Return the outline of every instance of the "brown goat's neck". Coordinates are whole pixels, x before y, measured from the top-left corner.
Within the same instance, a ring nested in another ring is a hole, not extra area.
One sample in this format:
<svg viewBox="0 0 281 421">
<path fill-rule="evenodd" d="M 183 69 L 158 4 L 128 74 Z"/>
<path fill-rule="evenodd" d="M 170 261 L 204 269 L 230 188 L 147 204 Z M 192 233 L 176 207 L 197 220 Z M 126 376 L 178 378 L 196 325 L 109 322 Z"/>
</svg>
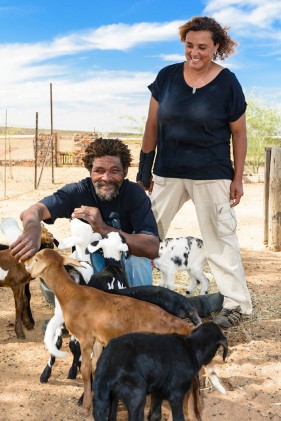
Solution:
<svg viewBox="0 0 281 421">
<path fill-rule="evenodd" d="M 74 292 L 82 286 L 77 285 L 76 283 L 67 272 L 63 265 L 59 264 L 52 264 L 46 268 L 40 276 L 44 280 L 55 295 L 60 303 L 61 304 L 66 296 L 70 299 Z"/>
</svg>

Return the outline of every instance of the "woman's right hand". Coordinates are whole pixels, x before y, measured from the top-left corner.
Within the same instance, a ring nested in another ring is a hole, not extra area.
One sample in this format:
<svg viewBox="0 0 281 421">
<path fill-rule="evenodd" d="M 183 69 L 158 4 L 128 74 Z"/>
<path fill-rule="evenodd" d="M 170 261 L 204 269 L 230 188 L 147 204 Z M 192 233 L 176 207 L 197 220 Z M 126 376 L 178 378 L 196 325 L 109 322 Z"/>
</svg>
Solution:
<svg viewBox="0 0 281 421">
<path fill-rule="evenodd" d="M 146 186 L 142 183 L 144 182 L 138 181 L 138 183 L 144 190 L 148 192 L 149 196 L 152 192 L 154 184 L 152 176 L 151 178 L 149 187 Z"/>
</svg>

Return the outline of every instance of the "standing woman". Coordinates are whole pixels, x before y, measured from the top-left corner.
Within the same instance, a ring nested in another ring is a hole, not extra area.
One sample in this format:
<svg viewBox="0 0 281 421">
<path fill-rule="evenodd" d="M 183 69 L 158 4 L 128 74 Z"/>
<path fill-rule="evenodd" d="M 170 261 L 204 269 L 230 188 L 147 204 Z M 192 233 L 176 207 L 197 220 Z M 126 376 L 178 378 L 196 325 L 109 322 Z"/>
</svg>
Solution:
<svg viewBox="0 0 281 421">
<path fill-rule="evenodd" d="M 209 265 L 220 291 L 224 296 L 223 311 L 213 319 L 218 324 L 224 327 L 231 327 L 239 324 L 242 314 L 252 314 L 251 298 L 246 283 L 236 231 L 236 219 L 233 207 L 238 205 L 243 194 L 242 178 L 247 147 L 246 124 L 246 102 L 241 86 L 233 73 L 215 62 L 217 58 L 224 59 L 234 53 L 236 44 L 221 25 L 211 17 L 194 17 L 179 28 L 180 39 L 185 45 L 185 62 L 171 65 L 161 69 L 155 80 L 149 87 L 151 94 L 148 116 L 144 133 L 137 181 L 151 193 L 151 200 L 161 239 L 165 238 L 172 220 L 185 202 L 191 199 L 195 205 L 197 217 Z M 151 174 L 156 147 L 157 151 L 153 171 L 153 182 Z M 232 140 L 233 164 L 232 166 L 230 146 Z"/>
</svg>

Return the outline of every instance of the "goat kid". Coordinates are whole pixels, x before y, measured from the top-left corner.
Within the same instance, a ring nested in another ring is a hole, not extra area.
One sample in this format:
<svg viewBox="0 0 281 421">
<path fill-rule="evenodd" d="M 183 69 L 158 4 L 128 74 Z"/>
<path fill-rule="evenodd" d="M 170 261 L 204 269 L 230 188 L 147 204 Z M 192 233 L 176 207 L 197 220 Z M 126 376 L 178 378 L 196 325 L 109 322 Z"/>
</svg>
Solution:
<svg viewBox="0 0 281 421">
<path fill-rule="evenodd" d="M 88 253 L 86 253 L 86 249 L 88 245 L 92 242 L 97 240 L 97 239 L 101 238 L 100 234 L 93 232 L 92 226 L 76 218 L 70 220 L 70 226 L 71 236 L 67 237 L 59 243 L 58 248 L 59 250 L 63 250 L 68 248 L 72 248 L 73 250 L 71 257 L 80 261 L 90 262 L 90 257 Z"/>
<path fill-rule="evenodd" d="M 47 325 L 44 337 L 44 343 L 50 354 L 48 362 L 40 376 L 40 383 L 47 383 L 52 373 L 52 368 L 56 360 L 56 356 L 66 357 L 67 353 L 60 351 L 63 342 L 62 339 L 62 335 L 64 324 L 64 320 L 62 310 L 58 301 L 52 292 L 54 307 L 54 315 L 49 321 Z M 86 262 L 79 262 L 81 266 L 79 267 L 75 267 L 70 264 L 65 265 L 65 268 L 68 273 L 75 282 L 81 285 L 86 285 L 92 275 L 92 266 Z M 67 378 L 71 379 L 75 379 L 79 370 L 81 365 L 80 358 L 81 353 L 79 343 L 74 336 L 71 336 L 69 343 L 70 350 L 73 356 L 73 360 Z M 43 281 L 46 286 L 45 282 Z"/>
<path fill-rule="evenodd" d="M 18 339 L 25 339 L 25 335 L 23 330 L 23 326 L 28 330 L 32 330 L 34 327 L 34 321 L 30 306 L 30 298 L 29 287 L 26 292 L 25 290 L 32 278 L 26 270 L 24 265 L 11 255 L 9 248 L 0 251 L 0 287 L 8 287 L 12 289 L 15 305 L 15 332 Z"/>
<path fill-rule="evenodd" d="M 63 313 L 66 328 L 79 340 L 82 358 L 81 371 L 84 384 L 84 392 L 83 407 L 85 413 L 89 413 L 91 406 L 91 356 L 93 345 L 97 340 L 104 348 L 113 337 L 132 332 L 165 333 L 187 335 L 191 332 L 192 328 L 187 322 L 171 315 L 155 305 L 128 297 L 112 295 L 97 289 L 76 284 L 64 268 L 64 264 L 70 263 L 80 265 L 72 259 L 62 256 L 54 250 L 46 249 L 39 252 L 27 262 L 28 268 L 32 277 L 42 277 L 53 291 L 60 303 Z"/>
<path fill-rule="evenodd" d="M 183 403 L 186 395 L 190 390 L 193 380 L 198 374 L 202 366 L 210 363 L 220 346 L 224 347 L 223 360 L 225 360 L 228 351 L 227 340 L 220 327 L 211 322 L 207 322 L 194 329 L 189 336 L 183 337 L 172 335 L 157 335 L 138 333 L 127 334 L 111 340 L 98 360 L 93 383 L 93 414 L 95 421 L 116 421 L 118 400 L 122 400 L 128 410 L 129 416 L 128 421 L 143 421 L 146 395 L 152 394 L 151 407 L 148 420 L 161 421 L 161 406 L 164 399 L 168 400 L 172 411 L 173 421 L 184 421 Z M 219 383 L 221 392 L 225 392 L 223 386 Z M 201 420 L 201 414 L 197 413 L 197 419 Z"/>
<path fill-rule="evenodd" d="M 89 263 L 85 262 L 80 262 L 81 267 L 75 268 L 70 265 L 65 267 L 70 275 L 78 284 L 83 285 L 95 286 L 103 290 L 114 290 L 127 287 L 129 286 L 127 278 L 121 262 L 121 258 L 122 252 L 127 253 L 128 247 L 121 235 L 115 231 L 107 235 L 103 240 L 99 234 L 95 232 L 94 236 L 95 240 L 90 247 L 92 252 L 102 248 L 105 260 L 105 267 L 103 271 L 92 275 L 93 269 L 90 265 L 90 273 L 88 269 Z M 60 351 L 62 344 L 62 330 L 64 321 L 63 314 L 57 299 L 55 299 L 55 311 L 54 315 L 47 325 L 44 340 L 46 347 L 51 355 L 40 377 L 40 382 L 45 383 L 49 380 L 56 357 L 64 358 L 68 353 Z M 71 351 L 73 355 L 73 362 L 68 374 L 68 378 L 75 379 L 81 364 L 80 359 L 81 355 L 79 342 L 72 335 L 69 345 Z M 72 240 L 75 245 L 78 239 L 77 233 L 74 229 Z M 72 227 L 76 229 L 80 224 L 87 225 L 79 221 L 78 225 L 73 223 L 77 220 L 73 220 Z M 82 247 L 82 238 L 78 241 L 81 248 Z M 64 244 L 71 244 L 67 240 Z M 91 239 L 93 239 L 93 234 L 91 231 Z M 81 249 L 85 252 L 85 247 Z M 81 252 L 77 255 L 81 256 Z M 86 251 L 87 255 L 90 254 Z"/>
<path fill-rule="evenodd" d="M 11 253 L 8 245 L 1 245 L 0 250 L 0 287 L 8 287 L 12 289 L 15 305 L 15 332 L 18 339 L 25 339 L 25 334 L 23 330 L 23 326 L 28 330 L 32 330 L 35 324 L 31 309 L 30 303 L 31 297 L 29 285 L 32 278 L 25 268 L 24 264 L 17 260 Z M 10 245 L 17 237 L 15 234 L 20 235 L 21 233 L 16 221 L 12 218 L 7 218 L 1 222 L 2 231 L 3 229 L 3 222 L 11 224 L 12 230 L 7 229 L 3 231 L 7 239 Z M 49 247 L 53 249 L 55 240 L 53 236 L 45 227 L 43 223 L 41 225 L 41 244 L 40 249 Z M 9 232 L 13 234 L 9 237 Z"/>
<path fill-rule="evenodd" d="M 52 368 L 56 360 L 56 356 L 64 357 L 68 354 L 60 351 L 62 344 L 62 333 L 64 321 L 63 314 L 59 303 L 55 296 L 55 305 L 54 316 L 50 320 L 47 326 L 44 338 L 44 342 L 46 347 L 51 354 L 46 366 L 40 376 L 40 383 L 47 383 L 52 373 Z M 74 281 L 80 285 L 87 285 L 92 275 L 92 267 L 86 262 L 79 262 L 84 267 L 75 268 L 71 265 L 66 265 L 65 268 Z M 67 376 L 68 379 L 76 379 L 77 374 L 81 367 L 81 353 L 79 341 L 72 335 L 68 345 L 73 356 L 73 360 Z M 101 279 L 97 279 L 100 289 L 107 290 L 114 290 L 125 287 L 124 283 L 120 280 L 103 278 L 104 282 L 102 284 Z M 91 268 L 91 276 L 89 273 L 89 265 Z M 86 273 L 82 270 L 85 266 Z"/>
<path fill-rule="evenodd" d="M 203 267 L 206 262 L 204 247 L 201 239 L 193 237 L 180 237 L 176 238 L 166 238 L 160 242 L 159 255 L 154 261 L 154 266 L 161 272 L 160 286 L 166 287 L 172 290 L 174 289 L 175 276 L 177 271 L 187 271 L 189 275 L 190 279 L 189 287 L 186 291 L 187 296 L 188 295 L 196 290 L 197 284 L 201 284 L 200 294 L 203 295 L 208 293 L 209 280 L 205 275 L 203 271 Z"/>
<path fill-rule="evenodd" d="M 92 228 L 89 224 L 77 219 L 70 219 L 70 226 L 71 236 L 67 237 L 58 244 L 58 249 L 63 250 L 71 248 L 73 253 L 69 256 L 80 262 L 80 266 L 75 268 L 71 265 L 66 265 L 65 267 L 70 276 L 80 285 L 87 285 L 93 273 L 93 269 L 90 260 L 89 253 L 85 253 L 87 245 L 93 241 L 100 239 L 101 235 L 93 232 Z M 52 368 L 55 363 L 56 357 L 64 357 L 68 354 L 60 351 L 62 344 L 62 333 L 64 321 L 62 311 L 59 302 L 43 280 L 41 280 L 40 285 L 41 290 L 44 296 L 54 307 L 54 315 L 50 320 L 47 326 L 44 338 L 44 342 L 51 355 L 43 371 L 40 376 L 40 383 L 47 383 L 52 373 Z M 69 343 L 69 347 L 73 356 L 73 361 L 67 377 L 74 380 L 80 367 L 80 347 L 79 343 L 73 335 Z"/>
</svg>

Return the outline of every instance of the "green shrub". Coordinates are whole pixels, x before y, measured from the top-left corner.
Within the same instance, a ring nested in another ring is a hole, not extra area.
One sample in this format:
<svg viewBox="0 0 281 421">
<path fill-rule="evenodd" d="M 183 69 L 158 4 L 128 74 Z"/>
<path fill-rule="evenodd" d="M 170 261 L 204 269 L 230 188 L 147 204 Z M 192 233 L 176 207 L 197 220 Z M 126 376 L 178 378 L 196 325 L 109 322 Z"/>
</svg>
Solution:
<svg viewBox="0 0 281 421">
<path fill-rule="evenodd" d="M 247 118 L 247 127 L 248 149 L 246 160 L 245 170 L 251 173 L 258 174 L 260 167 L 264 166 L 265 147 L 276 146 L 281 146 L 281 116 L 277 109 L 257 98 L 249 97 L 247 100 L 248 105 L 246 114 Z"/>
</svg>

